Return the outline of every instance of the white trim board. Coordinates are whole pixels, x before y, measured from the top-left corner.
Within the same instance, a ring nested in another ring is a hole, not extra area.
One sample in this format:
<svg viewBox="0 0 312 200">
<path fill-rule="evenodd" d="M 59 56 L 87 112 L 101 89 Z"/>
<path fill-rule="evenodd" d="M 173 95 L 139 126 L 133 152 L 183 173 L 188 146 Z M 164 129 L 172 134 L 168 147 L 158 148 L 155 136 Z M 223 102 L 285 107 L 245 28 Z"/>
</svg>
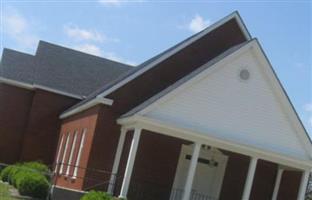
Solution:
<svg viewBox="0 0 312 200">
<path fill-rule="evenodd" d="M 55 89 L 40 85 L 34 84 L 25 83 L 23 82 L 10 79 L 6 78 L 0 77 L 0 83 L 2 83 L 13 86 L 30 90 L 34 90 L 38 89 L 61 95 L 66 96 L 73 98 L 82 100 L 83 98 L 83 97 L 69 93 L 65 92 Z"/>
<path fill-rule="evenodd" d="M 149 130 L 153 132 L 178 138 L 194 142 L 200 142 L 204 144 L 209 145 L 216 148 L 227 150 L 248 156 L 257 158 L 273 162 L 290 167 L 295 169 L 308 170 L 312 170 L 312 162 L 292 157 L 287 156 L 277 153 L 260 149 L 243 144 L 234 143 L 234 142 L 216 138 L 211 136 L 204 135 L 203 133 L 198 132 L 184 128 L 180 128 L 170 124 L 153 119 L 141 116 L 133 116 L 128 118 L 120 119 L 116 122 L 128 130 L 132 130 L 136 128 L 140 128 L 144 130 Z"/>
<path fill-rule="evenodd" d="M 1 77 L 0 78 L 0 83 L 3 83 L 8 85 L 15 86 L 21 88 L 30 90 L 34 90 L 34 86 L 31 84 L 21 82 L 10 79 L 5 78 Z"/>
<path fill-rule="evenodd" d="M 111 106 L 113 104 L 113 100 L 106 98 L 98 97 L 94 99 L 93 100 L 86 103 L 80 106 L 75 109 L 68 112 L 66 112 L 60 115 L 59 119 L 63 119 L 72 115 L 86 110 L 96 105 L 101 104 Z"/>
<path fill-rule="evenodd" d="M 52 184 L 52 188 L 56 188 L 60 189 L 74 192 L 81 193 L 85 194 L 89 192 L 87 192 L 82 190 L 78 190 L 64 187 L 60 186 L 54 184 L 53 186 Z"/>
</svg>

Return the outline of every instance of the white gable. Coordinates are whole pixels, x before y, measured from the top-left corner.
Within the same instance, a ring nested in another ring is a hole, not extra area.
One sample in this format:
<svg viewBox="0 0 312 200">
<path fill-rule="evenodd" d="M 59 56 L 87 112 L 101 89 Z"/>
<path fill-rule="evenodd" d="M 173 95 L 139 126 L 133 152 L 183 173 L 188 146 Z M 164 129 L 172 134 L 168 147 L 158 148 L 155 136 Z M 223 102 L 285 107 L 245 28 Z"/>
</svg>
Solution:
<svg viewBox="0 0 312 200">
<path fill-rule="evenodd" d="M 173 95 L 167 94 L 162 101 L 156 102 L 142 114 L 146 117 L 169 123 L 178 127 L 190 129 L 213 137 L 270 151 L 301 159 L 308 159 L 307 141 L 302 141 L 305 139 L 291 121 L 288 112 L 289 112 L 281 102 L 280 96 L 276 95 L 276 88 L 272 85 L 272 81 L 267 72 L 269 66 L 265 66 L 259 60 L 252 48 L 248 48 L 248 50 L 226 63 L 219 63 L 201 73 L 201 78 L 194 80 L 191 79 L 192 83 L 177 92 Z M 242 69 L 247 69 L 250 73 L 250 77 L 247 81 L 241 80 L 239 74 Z"/>
</svg>

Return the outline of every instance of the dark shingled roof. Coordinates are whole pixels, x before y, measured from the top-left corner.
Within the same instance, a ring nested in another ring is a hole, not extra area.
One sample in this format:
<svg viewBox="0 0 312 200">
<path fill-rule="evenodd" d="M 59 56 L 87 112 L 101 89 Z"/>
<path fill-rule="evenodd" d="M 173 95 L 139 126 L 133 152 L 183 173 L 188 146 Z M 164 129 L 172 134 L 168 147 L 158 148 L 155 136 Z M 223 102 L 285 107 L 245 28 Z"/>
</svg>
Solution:
<svg viewBox="0 0 312 200">
<path fill-rule="evenodd" d="M 133 68 L 132 66 L 91 55 L 67 48 L 46 42 L 40 40 L 35 56 L 8 49 L 4 49 L 0 65 L 0 76 L 5 78 L 27 83 L 40 85 L 65 92 L 80 96 L 86 96 L 93 92 L 102 86 L 112 81 Z"/>
<path fill-rule="evenodd" d="M 104 85 L 100 88 L 89 95 L 87 98 L 73 106 L 68 111 L 80 106 L 89 101 L 95 98 L 95 97 L 116 84 L 126 78 L 130 76 L 143 68 L 144 68 L 159 58 L 178 47 L 183 44 L 189 41 L 194 38 L 198 35 L 202 33 L 205 30 L 203 30 L 199 32 L 195 34 L 194 34 L 180 42 L 162 52 L 151 58 L 140 64 L 136 67 L 135 67 L 131 70 L 130 70 L 126 73 L 123 74 L 119 77 L 108 83 Z"/>
<path fill-rule="evenodd" d="M 144 62 L 133 69 L 128 71 L 129 72 L 125 73 L 118 78 L 115 79 L 109 83 L 108 83 L 104 85 L 99 89 L 92 93 L 85 99 L 81 101 L 67 110 L 62 113 L 64 114 L 81 106 L 96 98 L 99 95 L 112 87 L 128 77 L 145 68 L 163 56 L 173 51 L 177 48 L 181 46 L 182 46 L 188 42 L 204 33 L 216 24 L 229 17 L 232 17 L 229 19 L 234 19 L 234 15 L 240 19 L 240 14 L 236 11 L 235 11 L 217 22 L 216 23 L 197 33 L 189 37 L 161 53 Z M 251 37 L 249 32 L 247 32 L 248 36 Z M 244 23 L 243 26 L 245 27 Z"/>
<path fill-rule="evenodd" d="M 76 108 L 81 106 L 95 98 L 97 98 L 95 97 L 111 87 L 118 83 L 140 70 L 144 68 L 159 58 L 183 44 L 187 42 L 204 32 L 206 30 L 203 30 L 199 32 L 195 34 L 194 34 L 180 42 L 162 52 L 155 56 L 140 64 L 127 72 L 123 74 L 119 77 L 104 85 L 100 88 L 92 93 L 83 100 L 79 102 L 73 106 L 63 112 L 64 113 L 68 112 Z"/>
<path fill-rule="evenodd" d="M 27 70 L 31 68 L 28 66 L 33 66 L 34 64 L 34 56 L 13 50 L 4 48 L 3 51 L 2 57 L 0 65 L 0 76 L 6 78 L 16 80 L 23 82 L 29 83 L 29 81 L 33 76 L 33 70 Z"/>
</svg>

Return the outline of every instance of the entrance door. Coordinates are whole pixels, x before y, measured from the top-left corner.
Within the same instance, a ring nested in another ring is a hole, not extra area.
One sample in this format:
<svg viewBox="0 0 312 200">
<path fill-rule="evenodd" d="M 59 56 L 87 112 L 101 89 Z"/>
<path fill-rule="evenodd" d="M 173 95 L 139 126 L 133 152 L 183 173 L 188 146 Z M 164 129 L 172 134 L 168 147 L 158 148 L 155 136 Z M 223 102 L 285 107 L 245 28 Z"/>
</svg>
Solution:
<svg viewBox="0 0 312 200">
<path fill-rule="evenodd" d="M 221 188 L 226 166 L 227 160 L 227 156 L 223 155 L 219 150 L 215 149 L 206 148 L 202 148 L 199 157 L 195 174 L 192 189 L 191 200 L 194 199 L 213 200 L 218 199 Z M 171 195 L 171 200 L 179 200 L 183 195 L 183 191 L 186 180 L 188 169 L 190 165 L 193 149 L 191 145 L 182 145 L 180 156 L 178 164 L 174 183 Z"/>
</svg>

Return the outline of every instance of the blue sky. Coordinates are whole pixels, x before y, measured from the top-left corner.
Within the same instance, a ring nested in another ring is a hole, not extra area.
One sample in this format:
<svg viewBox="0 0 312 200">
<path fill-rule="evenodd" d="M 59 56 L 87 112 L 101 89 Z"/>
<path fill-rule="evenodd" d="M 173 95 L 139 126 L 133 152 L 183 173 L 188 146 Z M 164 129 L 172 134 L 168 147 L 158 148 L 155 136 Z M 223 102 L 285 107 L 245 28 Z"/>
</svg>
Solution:
<svg viewBox="0 0 312 200">
<path fill-rule="evenodd" d="M 230 3 L 211 1 L 160 1 L 139 1 L 133 2 L 116 0 L 106 1 L 55 1 L 15 1 L 1 0 L 1 52 L 3 47 L 11 48 L 31 53 L 35 52 L 38 40 L 44 40 L 123 62 L 134 64 L 138 64 L 202 29 L 210 24 L 236 10 L 239 11 L 251 34 L 259 39 L 276 72 L 309 133 L 312 137 L 312 5 L 311 1 L 286 1 L 257 3 L 256 1 L 242 1 Z"/>
</svg>

